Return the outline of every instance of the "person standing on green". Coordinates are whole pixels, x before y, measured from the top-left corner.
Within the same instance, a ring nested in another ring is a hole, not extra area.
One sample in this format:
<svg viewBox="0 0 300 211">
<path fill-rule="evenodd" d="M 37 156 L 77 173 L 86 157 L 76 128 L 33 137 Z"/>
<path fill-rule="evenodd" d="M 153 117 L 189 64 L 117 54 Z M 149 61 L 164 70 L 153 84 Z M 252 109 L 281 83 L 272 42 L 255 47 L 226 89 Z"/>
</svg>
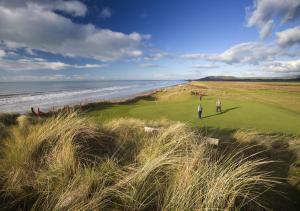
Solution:
<svg viewBox="0 0 300 211">
<path fill-rule="evenodd" d="M 198 118 L 201 119 L 202 117 L 202 113 L 203 109 L 200 103 L 198 106 Z"/>
<path fill-rule="evenodd" d="M 218 99 L 216 102 L 216 112 L 222 112 L 221 106 L 221 102 L 219 98 Z"/>
</svg>

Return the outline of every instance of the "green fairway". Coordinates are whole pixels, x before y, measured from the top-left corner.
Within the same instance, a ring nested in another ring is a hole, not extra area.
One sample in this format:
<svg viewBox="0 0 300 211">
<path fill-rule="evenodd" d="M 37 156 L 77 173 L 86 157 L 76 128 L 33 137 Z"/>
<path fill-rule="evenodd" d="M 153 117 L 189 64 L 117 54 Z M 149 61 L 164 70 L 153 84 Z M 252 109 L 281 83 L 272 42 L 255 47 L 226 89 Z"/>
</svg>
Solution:
<svg viewBox="0 0 300 211">
<path fill-rule="evenodd" d="M 254 129 L 260 132 L 269 133 L 277 133 L 300 134 L 300 113 L 292 111 L 276 106 L 260 102 L 255 102 L 252 100 L 226 98 L 222 100 L 223 106 L 222 105 L 223 113 L 215 113 L 215 105 L 216 97 L 205 97 L 201 103 L 204 109 L 203 112 L 203 119 L 197 119 L 197 108 L 199 101 L 198 97 L 187 94 L 187 92 L 182 92 L 181 94 L 171 98 L 170 100 L 165 100 L 147 101 L 143 100 L 132 104 L 103 106 L 100 108 L 89 113 L 89 114 L 95 121 L 100 122 L 113 118 L 126 117 L 132 117 L 150 120 L 154 120 L 166 118 L 172 120 L 186 122 L 196 126 L 200 126 L 220 128 L 228 128 L 232 129 L 245 128 Z"/>
</svg>

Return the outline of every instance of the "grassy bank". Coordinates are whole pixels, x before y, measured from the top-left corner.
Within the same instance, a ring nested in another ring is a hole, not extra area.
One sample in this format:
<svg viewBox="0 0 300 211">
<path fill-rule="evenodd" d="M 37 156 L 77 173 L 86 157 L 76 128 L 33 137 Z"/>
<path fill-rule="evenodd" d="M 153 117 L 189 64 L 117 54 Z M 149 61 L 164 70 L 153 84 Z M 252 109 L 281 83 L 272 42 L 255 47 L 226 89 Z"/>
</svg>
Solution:
<svg viewBox="0 0 300 211">
<path fill-rule="evenodd" d="M 224 129 L 253 129 L 260 132 L 267 133 L 279 133 L 300 135 L 300 84 L 288 83 L 252 83 L 230 82 L 207 82 L 203 83 L 197 82 L 193 82 L 188 84 L 168 89 L 157 93 L 147 99 L 141 100 L 133 103 L 100 105 L 88 114 L 97 122 L 100 122 L 114 118 L 127 117 L 141 118 L 147 120 L 166 119 L 185 122 L 194 126 L 209 127 Z M 199 102 L 199 97 L 191 94 L 194 91 L 202 93 L 204 96 L 201 103 L 204 108 L 203 114 L 204 118 L 200 121 L 197 117 L 196 109 Z M 215 101 L 219 96 L 223 104 L 223 112 L 218 115 L 215 111 Z"/>
<path fill-rule="evenodd" d="M 119 119 L 96 125 L 86 119 L 75 114 L 38 121 L 33 124 L 21 124 L 10 128 L 10 135 L 1 142 L 0 179 L 1 183 L 1 209 L 71 210 L 199 210 L 215 209 L 226 210 L 244 209 L 249 210 L 259 210 L 265 207 L 278 208 L 281 204 L 293 210 L 295 199 L 288 200 L 273 191 L 288 187 L 269 166 L 275 164 L 266 156 L 266 152 L 271 153 L 270 149 L 259 150 L 258 145 L 253 146 L 250 139 L 245 139 L 242 132 L 235 134 L 237 139 L 243 140 L 244 144 L 237 144 L 226 141 L 225 136 L 220 146 L 216 148 L 206 144 L 203 132 L 197 128 L 191 128 L 187 124 L 165 121 L 144 121 L 133 119 Z M 143 129 L 146 126 L 158 128 L 156 132 L 147 132 Z M 274 197 L 278 198 L 275 202 Z"/>
</svg>

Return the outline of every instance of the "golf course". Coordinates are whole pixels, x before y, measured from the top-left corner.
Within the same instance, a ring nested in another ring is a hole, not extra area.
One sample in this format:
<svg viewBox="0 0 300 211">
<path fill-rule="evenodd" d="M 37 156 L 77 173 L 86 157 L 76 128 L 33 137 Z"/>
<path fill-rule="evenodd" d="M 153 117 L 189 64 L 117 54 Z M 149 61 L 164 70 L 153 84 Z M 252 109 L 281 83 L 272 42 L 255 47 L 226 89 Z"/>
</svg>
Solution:
<svg viewBox="0 0 300 211">
<path fill-rule="evenodd" d="M 300 122 L 300 83 L 282 82 L 234 82 L 224 81 L 220 82 L 206 81 L 194 81 L 179 85 L 159 90 L 152 94 L 141 97 L 137 100 L 108 104 L 100 104 L 92 108 L 87 114 L 95 123 L 100 124 L 116 119 L 123 118 L 125 120 L 129 118 L 140 119 L 148 121 L 155 121 L 160 120 L 165 121 L 182 122 L 195 128 L 200 128 L 203 134 L 220 139 L 222 146 L 232 151 L 230 147 L 235 145 L 253 148 L 250 154 L 255 154 L 260 151 L 265 151 L 261 155 L 263 159 L 277 161 L 273 164 L 268 166 L 268 171 L 272 171 L 274 176 L 278 178 L 282 178 L 282 184 L 278 188 L 282 194 L 271 194 L 269 206 L 274 208 L 274 210 L 295 210 L 294 206 L 298 208 L 299 204 L 292 205 L 295 201 L 300 201 L 299 195 L 300 187 L 300 152 L 299 148 Z M 216 113 L 216 102 L 219 97 L 222 103 L 222 113 Z M 200 103 L 203 108 L 202 118 L 198 119 L 197 108 Z M 288 201 L 281 201 L 284 197 Z"/>
<path fill-rule="evenodd" d="M 191 82 L 185 84 L 160 90 L 136 102 L 104 105 L 100 105 L 87 114 L 97 122 L 123 117 L 130 117 L 148 120 L 154 120 L 165 119 L 184 122 L 196 126 L 204 128 L 235 129 L 252 129 L 259 132 L 270 134 L 275 133 L 296 135 L 300 134 L 300 83 L 287 83 L 239 82 Z M 217 98 L 220 98 L 222 103 L 222 112 L 217 114 L 215 106 Z M 197 107 L 200 103 L 203 108 L 202 120 L 197 117 Z M 201 103 L 198 95 L 202 95 Z"/>
<path fill-rule="evenodd" d="M 299 210 L 300 194 L 300 83 L 246 82 L 203 82 L 195 81 L 161 89 L 139 95 L 134 98 L 108 102 L 98 102 L 66 108 L 38 116 L 31 113 L 24 114 L 4 113 L 0 114 L 0 138 L 1 142 L 0 177 L 1 186 L 0 203 L 1 210 L 171 210 Z M 198 118 L 197 108 L 200 103 L 203 108 L 202 119 Z M 221 99 L 222 111 L 216 112 L 216 100 Z"/>
</svg>

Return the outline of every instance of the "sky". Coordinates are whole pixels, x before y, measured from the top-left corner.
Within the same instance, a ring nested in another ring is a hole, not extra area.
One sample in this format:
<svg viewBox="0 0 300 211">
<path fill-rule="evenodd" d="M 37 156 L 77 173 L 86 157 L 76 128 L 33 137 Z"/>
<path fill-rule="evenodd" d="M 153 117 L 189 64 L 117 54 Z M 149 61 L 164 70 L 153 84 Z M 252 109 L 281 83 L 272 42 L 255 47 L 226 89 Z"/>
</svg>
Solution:
<svg viewBox="0 0 300 211">
<path fill-rule="evenodd" d="M 0 0 L 0 81 L 92 80 L 164 80 L 193 79 L 209 76 L 226 75 L 242 77 L 288 77 L 300 74 L 300 0 L 185 0 L 44 0 Z"/>
</svg>

